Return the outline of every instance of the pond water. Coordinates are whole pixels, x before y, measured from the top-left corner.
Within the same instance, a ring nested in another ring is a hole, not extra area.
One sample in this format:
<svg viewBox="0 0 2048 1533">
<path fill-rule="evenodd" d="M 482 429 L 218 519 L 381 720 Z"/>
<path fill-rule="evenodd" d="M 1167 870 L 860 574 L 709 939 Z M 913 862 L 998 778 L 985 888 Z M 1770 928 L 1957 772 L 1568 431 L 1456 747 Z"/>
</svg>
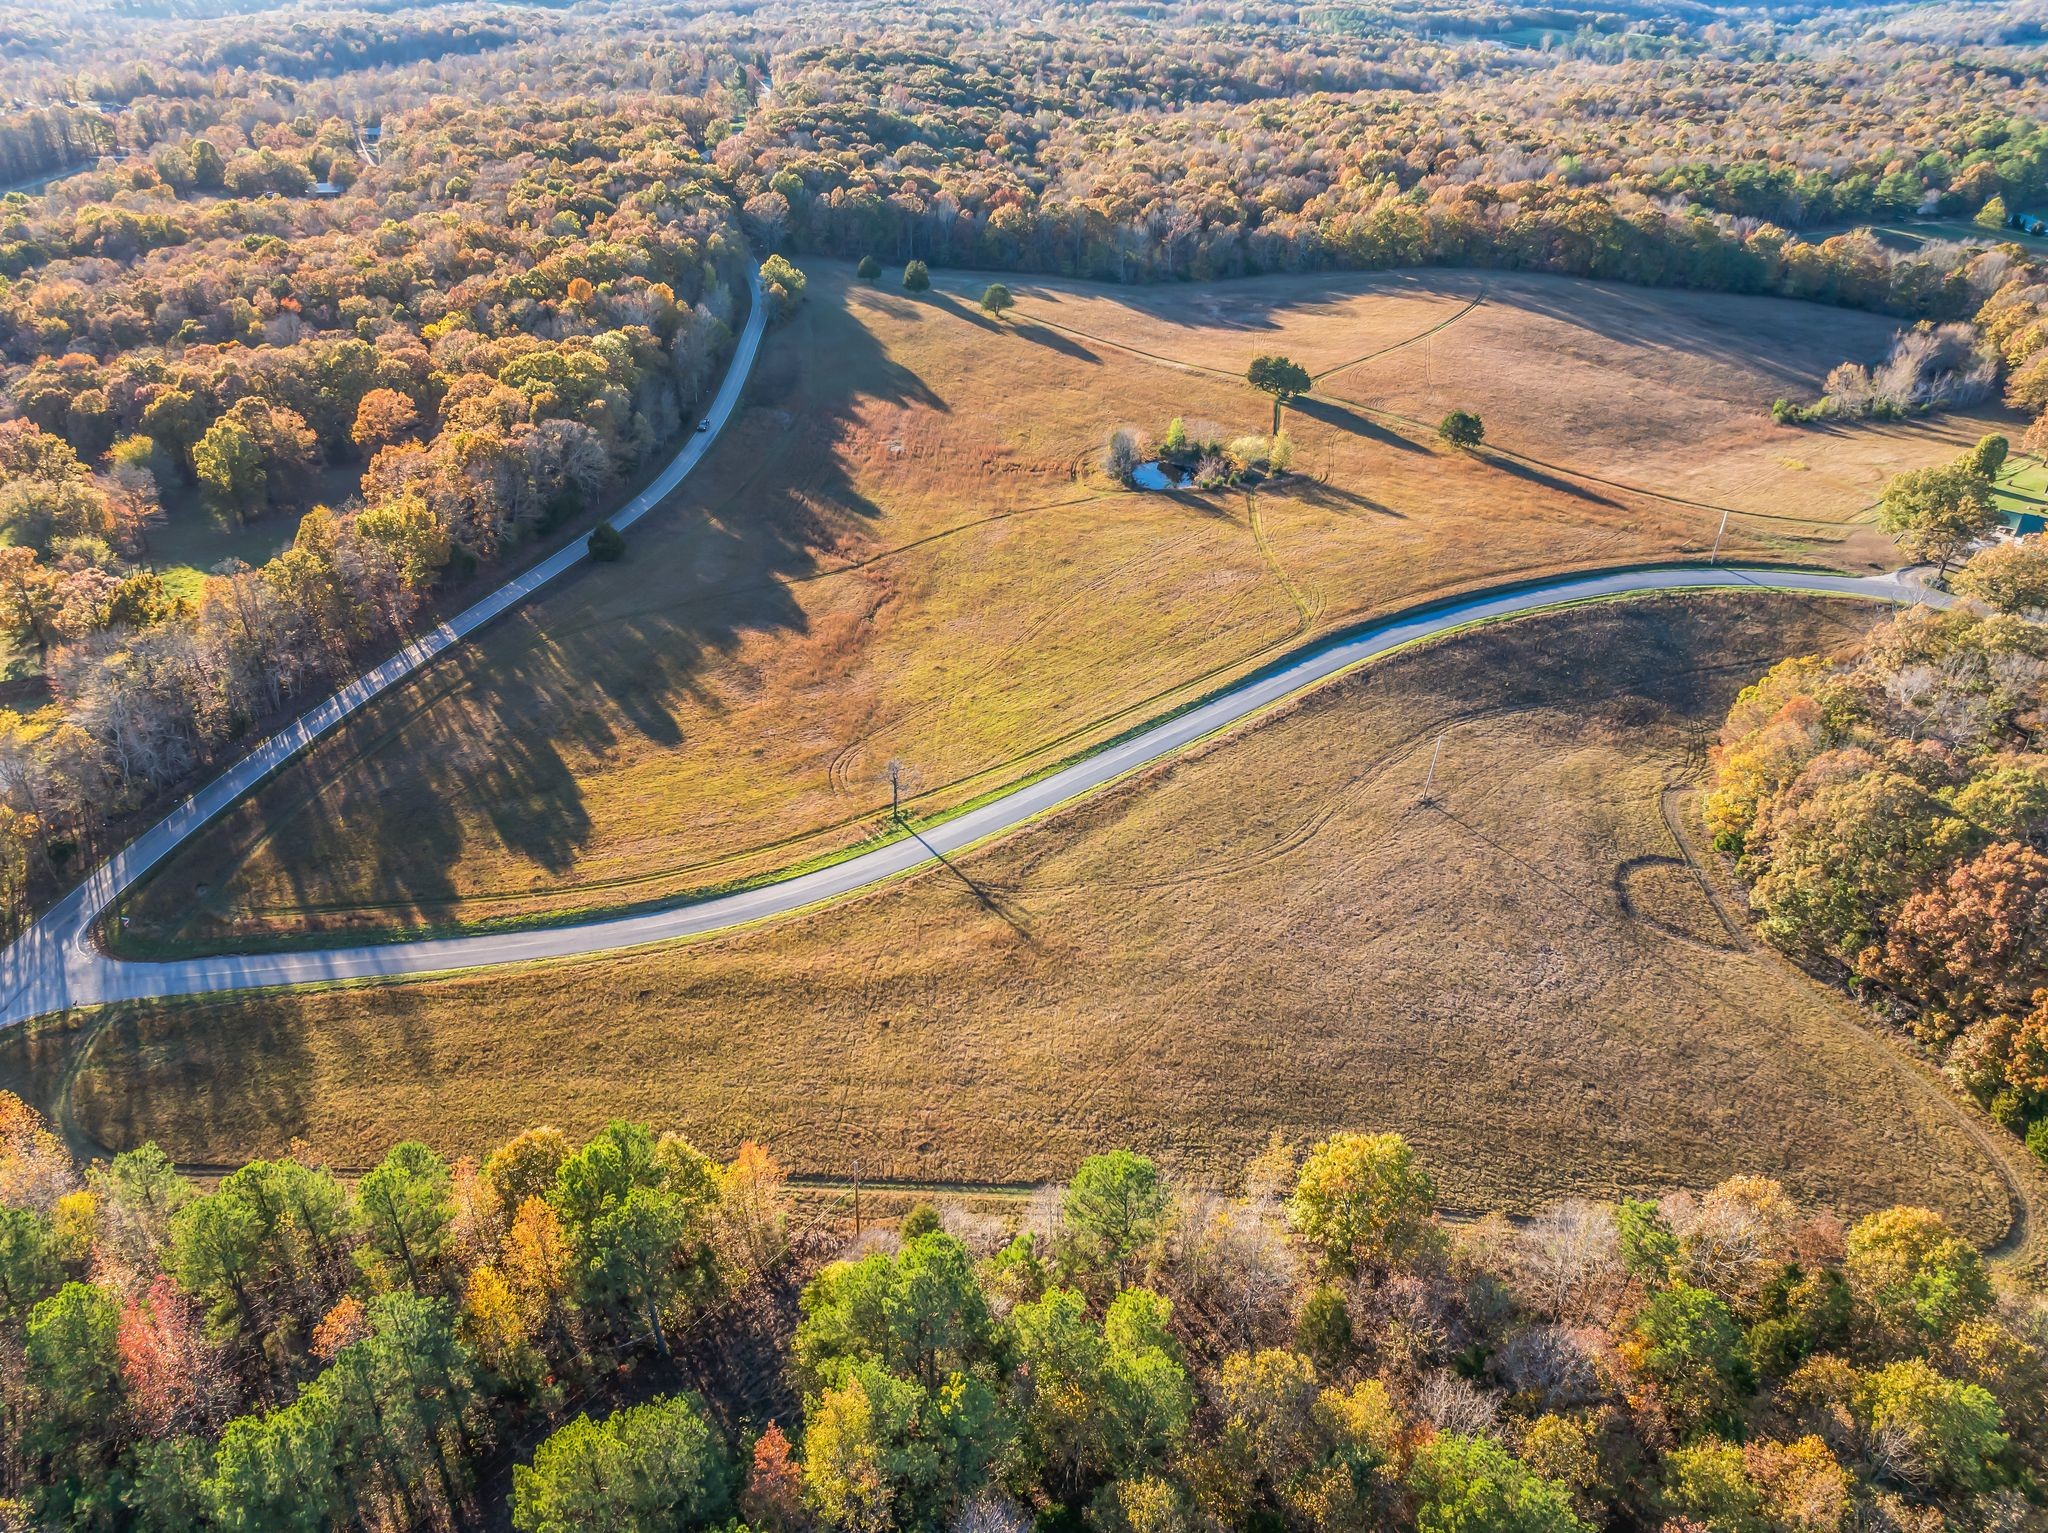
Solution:
<svg viewBox="0 0 2048 1533">
<path fill-rule="evenodd" d="M 1161 491 L 1179 488 L 1193 488 L 1192 476 L 1183 474 L 1176 478 L 1156 460 L 1139 464 L 1132 472 L 1133 483 L 1142 490 Z"/>
</svg>

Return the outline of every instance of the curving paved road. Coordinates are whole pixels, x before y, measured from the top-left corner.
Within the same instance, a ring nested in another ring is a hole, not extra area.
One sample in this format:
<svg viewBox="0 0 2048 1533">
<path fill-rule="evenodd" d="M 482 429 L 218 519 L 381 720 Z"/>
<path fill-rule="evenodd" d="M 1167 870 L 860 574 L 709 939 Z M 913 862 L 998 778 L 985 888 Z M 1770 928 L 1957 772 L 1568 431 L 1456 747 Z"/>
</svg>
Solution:
<svg viewBox="0 0 2048 1533">
<path fill-rule="evenodd" d="M 136 975 L 113 980 L 115 973 L 185 967 L 116 963 L 92 947 L 91 930 L 100 914 L 191 834 L 339 723 L 465 637 L 587 558 L 586 540 L 579 538 L 366 672 L 266 740 L 105 863 L 0 953 L 0 1027 L 54 1010 L 108 999 L 175 995 L 237 986 L 222 973 L 209 982 L 181 983 L 162 971 L 154 981 Z M 696 432 L 654 480 L 608 520 L 622 532 L 674 492 L 706 454 L 735 411 L 765 330 L 766 310 L 758 275 L 750 273 L 751 307 L 720 388 L 703 418 L 708 429 Z"/>
<path fill-rule="evenodd" d="M 94 918 L 163 856 L 256 783 L 372 697 L 584 556 L 580 542 L 511 583 L 303 717 L 129 845 L 0 955 L 0 1027 L 65 1007 L 348 980 L 397 977 L 614 951 L 723 931 L 856 893 L 1013 828 L 1350 668 L 1410 642 L 1571 602 L 1639 593 L 1738 587 L 1946 604 L 1949 598 L 1898 578 L 1719 568 L 1635 568 L 1559 578 L 1486 592 L 1388 619 L 1322 641 L 1190 709 L 949 820 L 833 865 L 729 896 L 577 925 L 312 951 L 217 955 L 170 962 L 127 962 L 108 957 L 91 942 Z M 757 292 L 753 313 L 711 415 L 715 432 L 696 438 L 662 476 L 612 521 L 626 526 L 674 488 L 730 414 L 759 339 L 762 306 Z"/>
</svg>

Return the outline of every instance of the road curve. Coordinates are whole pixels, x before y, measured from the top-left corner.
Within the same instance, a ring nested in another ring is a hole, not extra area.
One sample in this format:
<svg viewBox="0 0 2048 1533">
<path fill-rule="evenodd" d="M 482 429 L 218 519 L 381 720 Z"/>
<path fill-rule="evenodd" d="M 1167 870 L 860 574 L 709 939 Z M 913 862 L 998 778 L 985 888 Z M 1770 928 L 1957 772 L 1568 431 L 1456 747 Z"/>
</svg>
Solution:
<svg viewBox="0 0 2048 1533">
<path fill-rule="evenodd" d="M 1804 572 L 1702 567 L 1633 568 L 1562 577 L 1484 592 L 1386 619 L 1326 639 L 1185 711 L 1151 725 L 1079 761 L 921 831 L 815 870 L 726 896 L 574 925 L 321 950 L 215 955 L 168 962 L 117 961 L 93 945 L 95 917 L 163 856 L 266 775 L 384 688 L 583 557 L 580 542 L 468 610 L 414 649 L 370 673 L 272 739 L 116 856 L 0 955 L 0 1027 L 67 1007 L 341 981 L 399 977 L 615 951 L 704 935 L 787 914 L 861 891 L 1011 829 L 1348 669 L 1410 642 L 1559 605 L 1640 593 L 1736 588 L 1831 594 L 1905 603 L 1949 599 L 1894 576 L 1864 578 Z M 760 335 L 759 297 L 711 417 L 715 429 L 730 414 Z M 709 437 L 699 437 L 645 493 L 612 520 L 624 526 L 668 493 L 695 462 Z"/>
<path fill-rule="evenodd" d="M 234 986 L 220 977 L 210 983 L 180 985 L 169 977 L 170 966 L 121 964 L 97 952 L 90 937 L 98 915 L 195 831 L 356 711 L 464 638 L 587 558 L 587 543 L 580 537 L 359 676 L 263 742 L 104 863 L 0 953 L 0 1027 L 64 1007 L 111 999 L 172 995 Z M 654 480 L 609 518 L 609 525 L 623 531 L 672 494 L 699 463 L 734 414 L 765 330 L 766 309 L 758 274 L 750 273 L 750 309 L 720 387 L 698 429 Z M 163 969 L 154 983 L 137 976 L 113 982 L 108 975 L 130 969 Z"/>
</svg>

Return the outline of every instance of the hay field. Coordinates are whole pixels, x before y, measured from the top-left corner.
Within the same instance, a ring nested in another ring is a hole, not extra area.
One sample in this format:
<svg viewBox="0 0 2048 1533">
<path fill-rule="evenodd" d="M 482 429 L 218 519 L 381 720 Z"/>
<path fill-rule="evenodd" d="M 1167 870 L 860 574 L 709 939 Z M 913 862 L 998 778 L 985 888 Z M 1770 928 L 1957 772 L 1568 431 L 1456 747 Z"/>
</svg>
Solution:
<svg viewBox="0 0 2048 1533">
<path fill-rule="evenodd" d="M 1876 502 L 1884 479 L 1931 449 L 1957 452 L 2007 420 L 1998 412 L 1965 413 L 1908 423 L 1790 428 L 1772 424 L 1767 407 L 1779 395 L 1810 403 L 1833 362 L 1880 360 L 1902 322 L 1894 318 L 1763 297 L 1673 291 L 1521 273 L 1418 271 L 1370 277 L 1288 277 L 1194 288 L 1104 289 L 1027 285 L 1016 288 L 1020 315 L 1233 373 L 1256 351 L 1278 351 L 1299 360 L 1317 379 L 1316 394 L 1332 402 L 1368 407 L 1386 424 L 1431 426 L 1453 407 L 1476 410 L 1487 424 L 1487 444 L 1592 491 L 1657 493 L 1764 518 L 1850 520 Z"/>
<path fill-rule="evenodd" d="M 1734 303 L 1760 357 L 1745 374 L 1731 346 L 1646 349 L 1621 371 L 1695 407 L 1698 441 L 1760 431 L 1805 454 L 1817 438 L 1768 423 L 1769 399 L 1799 380 L 1811 389 L 1848 348 L 1882 351 L 1887 322 L 1796 305 L 1551 282 L 1470 306 L 1479 278 L 1461 274 L 1257 282 L 1129 293 L 1019 285 L 1021 314 L 998 324 L 949 291 L 913 297 L 820 265 L 802 314 L 769 337 L 742 415 L 682 495 L 635 530 L 625 562 L 581 570 L 294 764 L 171 861 L 125 906 L 121 944 L 139 954 L 568 918 L 730 885 L 836 852 L 880 830 L 889 761 L 904 764 L 918 812 L 936 812 L 1016 780 L 1334 627 L 1409 604 L 1518 576 L 1706 553 L 1720 519 L 1719 506 L 1619 488 L 1503 455 L 1451 455 L 1416 427 L 1320 394 L 1288 412 L 1302 475 L 1262 493 L 1141 495 L 1118 491 L 1093 467 L 1108 430 L 1123 422 L 1157 433 L 1174 414 L 1233 433 L 1263 429 L 1268 403 L 1236 379 L 1164 364 L 1169 353 L 1235 372 L 1254 351 L 1283 345 L 1332 364 L 1443 324 L 1438 340 L 1484 324 L 1496 355 L 1471 360 L 1475 375 L 1518 378 L 1529 400 L 1547 399 L 1567 299 L 1581 304 L 1584 345 L 1608 356 L 1619 320 L 1661 303 L 1680 317 Z M 1680 451 L 1637 464 L 1621 448 L 1642 436 L 1643 396 L 1583 368 L 1568 377 L 1585 399 L 1490 426 L 1548 461 L 1647 480 L 1679 474 Z M 1768 516 L 1732 520 L 1727 553 L 1869 569 L 1890 557 L 1852 494 L 1803 510 L 1815 473 L 1785 467 Z M 1906 464 L 1952 451 L 1953 422 L 1872 434 L 1856 451 Z M 1051 327 L 1053 307 L 1099 331 L 1151 342 L 1155 356 Z"/>
<path fill-rule="evenodd" d="M 1874 604 L 1728 593 L 1590 605 L 1478 630 L 1403 652 L 991 846 L 834 908 L 692 946 L 416 983 L 121 1010 L 0 1043 L 0 1082 L 51 1101 L 74 1133 L 113 1148 L 151 1137 L 188 1162 L 230 1162 L 303 1138 L 347 1166 L 416 1131 L 448 1151 L 473 1151 L 535 1121 L 582 1133 L 622 1113 L 681 1128 L 711 1149 L 761 1137 L 802 1173 L 984 1184 L 1054 1179 L 1104 1145 L 1134 1144 L 1196 1177 L 1224 1178 L 1275 1129 L 1306 1138 L 1343 1126 L 1395 1127 L 1418 1142 L 1454 1205 L 1528 1207 L 1574 1191 L 1613 1195 L 1763 1171 L 1850 1214 L 1902 1198 L 1942 1208 L 1983 1241 L 1999 1237 L 2009 1216 L 1997 1162 L 1943 1090 L 1838 1000 L 1743 941 L 1683 864 L 1666 813 L 1681 823 L 1707 740 L 1737 688 L 1783 653 L 1833 649 L 1883 614 Z M 1447 729 L 1435 808 L 1416 803 L 1432 743 Z"/>
</svg>

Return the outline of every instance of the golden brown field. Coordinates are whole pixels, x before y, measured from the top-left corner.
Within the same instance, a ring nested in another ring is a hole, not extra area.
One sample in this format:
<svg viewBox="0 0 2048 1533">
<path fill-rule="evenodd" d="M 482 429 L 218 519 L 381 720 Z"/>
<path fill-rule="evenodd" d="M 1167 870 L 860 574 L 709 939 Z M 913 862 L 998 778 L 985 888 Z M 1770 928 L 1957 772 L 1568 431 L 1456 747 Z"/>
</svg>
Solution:
<svg viewBox="0 0 2048 1533">
<path fill-rule="evenodd" d="M 365 1163 L 392 1140 L 420 1133 L 446 1151 L 475 1151 L 534 1121 L 582 1134 L 614 1115 L 645 1117 L 720 1150 L 758 1136 L 808 1174 L 988 1184 L 1054 1179 L 1104 1145 L 1136 1145 L 1195 1177 L 1226 1177 L 1275 1130 L 1305 1138 L 1345 1125 L 1396 1128 L 1418 1143 L 1454 1205 L 1531 1207 L 1566 1193 L 1664 1189 L 1756 1170 L 1850 1213 L 1898 1200 L 1933 1204 L 1985 1241 L 2007 1228 L 2002 1162 L 1941 1088 L 1839 1000 L 1752 947 L 1716 912 L 1667 825 L 1734 690 L 1779 655 L 1841 645 L 1883 610 L 1841 600 L 1732 594 L 1597 604 L 1469 632 L 1374 664 L 1185 759 L 1160 766 L 1002 842 L 839 907 L 694 946 L 408 984 L 126 1010 L 9 1041 L 0 1078 L 50 1102 L 75 1134 L 113 1148 L 152 1137 L 187 1162 L 232 1162 L 303 1138 L 341 1164 Z M 1447 729 L 1435 807 L 1416 802 L 1429 751 Z"/>
<path fill-rule="evenodd" d="M 821 266 L 801 315 L 769 338 L 743 416 L 675 503 L 636 529 L 624 564 L 583 569 L 289 768 L 180 854 L 128 903 L 123 943 L 137 952 L 532 919 L 556 920 L 715 888 L 844 849 L 878 829 L 887 762 L 902 761 L 926 813 L 1007 784 L 1331 628 L 1412 603 L 1519 576 L 1706 553 L 1729 496 L 1728 553 L 1870 570 L 1887 562 L 1889 543 L 1856 520 L 1887 469 L 1948 455 L 1981 424 L 1952 420 L 1824 435 L 1770 424 L 1775 394 L 1810 394 L 1835 361 L 1882 353 L 1891 321 L 1798 304 L 1459 273 L 1257 282 L 1139 292 L 1020 284 L 1018 313 L 997 324 L 951 292 L 909 296 Z M 1257 494 L 1123 494 L 1093 467 L 1107 431 L 1123 422 L 1157 434 L 1174 414 L 1234 433 L 1263 429 L 1269 405 L 1236 377 L 1255 350 L 1286 349 L 1330 368 L 1396 346 L 1331 377 L 1287 415 L 1302 475 Z M 1435 446 L 1432 421 L 1453 403 L 1479 405 L 1502 452 L 1463 457 Z"/>
</svg>

